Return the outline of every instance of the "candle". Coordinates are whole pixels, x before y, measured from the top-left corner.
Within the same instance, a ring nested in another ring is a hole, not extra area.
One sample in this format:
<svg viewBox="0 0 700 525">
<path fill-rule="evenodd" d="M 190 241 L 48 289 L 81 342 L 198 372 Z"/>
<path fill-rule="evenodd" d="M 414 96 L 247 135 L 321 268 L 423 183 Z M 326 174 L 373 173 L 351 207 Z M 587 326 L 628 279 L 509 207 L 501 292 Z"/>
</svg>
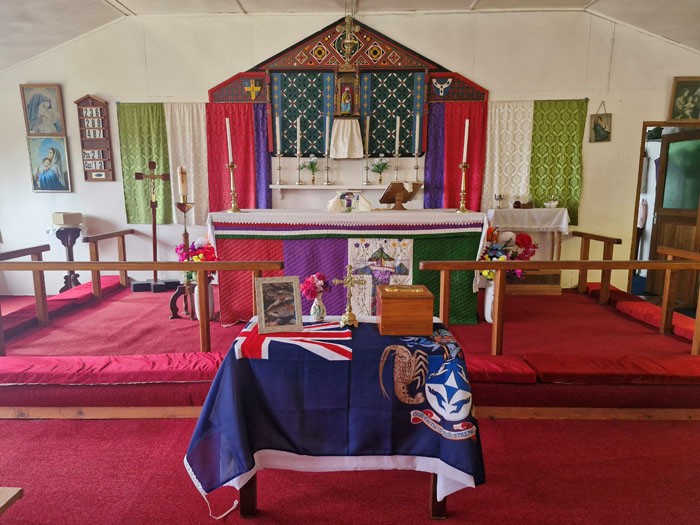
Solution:
<svg viewBox="0 0 700 525">
<path fill-rule="evenodd" d="M 466 164 L 467 158 L 468 135 L 469 131 L 469 119 L 465 119 L 465 123 L 464 140 L 463 149 L 462 162 Z"/>
<path fill-rule="evenodd" d="M 184 166 L 179 166 L 178 168 L 179 188 L 179 192 L 181 197 L 185 197 L 187 194 L 187 174 L 186 170 Z"/>
<path fill-rule="evenodd" d="M 417 156 L 419 155 L 420 147 L 420 114 L 416 114 L 416 122 L 415 143 L 415 155 Z"/>
<path fill-rule="evenodd" d="M 228 160 L 229 164 L 233 164 L 232 146 L 231 133 L 230 124 L 230 120 L 227 116 L 226 119 L 227 140 L 228 156 Z"/>
<path fill-rule="evenodd" d="M 281 154 L 281 132 L 280 117 L 276 115 L 276 150 L 278 154 Z"/>
<path fill-rule="evenodd" d="M 400 122 L 400 118 L 398 115 L 396 118 L 395 145 L 395 153 L 397 156 L 399 152 L 399 148 Z"/>
<path fill-rule="evenodd" d="M 325 144 L 324 151 L 327 156 L 329 153 L 329 140 L 330 134 L 329 136 L 330 130 L 330 115 L 326 113 L 325 128 Z"/>
<path fill-rule="evenodd" d="M 365 142 L 364 140 L 365 150 L 366 154 L 369 155 L 369 133 L 370 117 L 366 115 L 365 122 Z"/>
<path fill-rule="evenodd" d="M 297 130 L 297 134 L 296 151 L 297 155 L 300 155 L 301 151 L 301 118 L 297 116 L 296 124 Z"/>
</svg>

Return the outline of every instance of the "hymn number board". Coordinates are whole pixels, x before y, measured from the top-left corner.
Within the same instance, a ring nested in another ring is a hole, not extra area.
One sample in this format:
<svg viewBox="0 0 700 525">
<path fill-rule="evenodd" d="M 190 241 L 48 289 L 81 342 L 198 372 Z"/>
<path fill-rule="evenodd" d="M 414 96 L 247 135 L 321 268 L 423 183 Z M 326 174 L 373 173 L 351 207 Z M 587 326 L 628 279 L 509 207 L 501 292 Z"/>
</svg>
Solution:
<svg viewBox="0 0 700 525">
<path fill-rule="evenodd" d="M 86 95 L 75 102 L 78 107 L 78 115 L 82 152 L 82 162 L 86 181 L 114 181 L 109 130 L 108 106 L 107 102 L 97 97 Z"/>
</svg>

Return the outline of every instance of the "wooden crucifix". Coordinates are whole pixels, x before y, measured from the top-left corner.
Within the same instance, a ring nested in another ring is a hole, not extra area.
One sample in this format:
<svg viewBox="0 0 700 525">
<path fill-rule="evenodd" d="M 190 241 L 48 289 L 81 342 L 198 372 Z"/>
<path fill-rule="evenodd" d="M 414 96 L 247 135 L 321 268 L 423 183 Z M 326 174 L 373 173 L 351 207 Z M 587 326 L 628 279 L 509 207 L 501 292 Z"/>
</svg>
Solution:
<svg viewBox="0 0 700 525">
<path fill-rule="evenodd" d="M 349 263 L 346 267 L 346 276 L 342 279 L 333 279 L 333 284 L 342 285 L 347 289 L 347 296 L 346 309 L 341 318 L 339 327 L 350 326 L 358 327 L 358 322 L 356 317 L 352 310 L 351 300 L 352 302 L 352 286 L 365 283 L 365 278 L 352 275 L 352 267 Z"/>
<path fill-rule="evenodd" d="M 155 191 L 156 187 L 155 184 L 157 180 L 170 181 L 170 176 L 167 172 L 159 175 L 155 175 L 156 161 L 149 161 L 148 164 L 149 173 L 145 174 L 140 172 L 135 173 L 135 180 L 149 180 L 150 186 L 150 202 L 152 225 L 152 245 L 153 261 L 157 262 L 157 234 L 156 211 L 158 204 Z M 154 283 L 158 281 L 158 271 L 154 269 L 153 276 Z"/>
</svg>

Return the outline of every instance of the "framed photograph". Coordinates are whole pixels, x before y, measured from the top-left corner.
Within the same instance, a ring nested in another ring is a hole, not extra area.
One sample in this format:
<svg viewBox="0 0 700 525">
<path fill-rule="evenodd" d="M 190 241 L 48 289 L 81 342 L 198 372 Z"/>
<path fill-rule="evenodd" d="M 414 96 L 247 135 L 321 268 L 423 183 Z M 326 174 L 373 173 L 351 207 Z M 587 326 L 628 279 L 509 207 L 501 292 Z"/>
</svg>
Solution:
<svg viewBox="0 0 700 525">
<path fill-rule="evenodd" d="M 298 276 L 284 277 L 255 278 L 256 303 L 259 329 L 259 333 L 264 333 L 288 331 L 300 331 L 303 327 L 299 281 Z"/>
<path fill-rule="evenodd" d="M 668 121 L 699 122 L 700 122 L 700 77 L 674 77 L 672 96 L 670 103 Z"/>
<path fill-rule="evenodd" d="M 66 134 L 60 86 L 59 84 L 21 84 L 20 88 L 27 135 L 52 135 L 61 136 Z"/>
<path fill-rule="evenodd" d="M 590 142 L 607 142 L 611 140 L 611 130 L 612 114 L 608 113 L 600 113 L 591 115 L 590 120 Z"/>
<path fill-rule="evenodd" d="M 28 137 L 27 140 L 30 162 L 31 177 L 33 192 L 70 192 L 71 190 L 66 143 L 66 137 Z"/>
</svg>

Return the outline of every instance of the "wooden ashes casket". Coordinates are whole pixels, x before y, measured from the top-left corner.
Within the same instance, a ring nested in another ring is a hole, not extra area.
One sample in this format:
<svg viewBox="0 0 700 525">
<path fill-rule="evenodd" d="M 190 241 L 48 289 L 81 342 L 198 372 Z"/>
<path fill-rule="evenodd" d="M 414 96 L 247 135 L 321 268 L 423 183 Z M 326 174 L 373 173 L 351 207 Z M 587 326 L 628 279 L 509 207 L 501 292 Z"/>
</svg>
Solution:
<svg viewBox="0 0 700 525">
<path fill-rule="evenodd" d="M 377 312 L 379 331 L 381 335 L 431 335 L 433 331 L 433 314 L 434 296 L 425 285 L 377 285 Z"/>
</svg>

